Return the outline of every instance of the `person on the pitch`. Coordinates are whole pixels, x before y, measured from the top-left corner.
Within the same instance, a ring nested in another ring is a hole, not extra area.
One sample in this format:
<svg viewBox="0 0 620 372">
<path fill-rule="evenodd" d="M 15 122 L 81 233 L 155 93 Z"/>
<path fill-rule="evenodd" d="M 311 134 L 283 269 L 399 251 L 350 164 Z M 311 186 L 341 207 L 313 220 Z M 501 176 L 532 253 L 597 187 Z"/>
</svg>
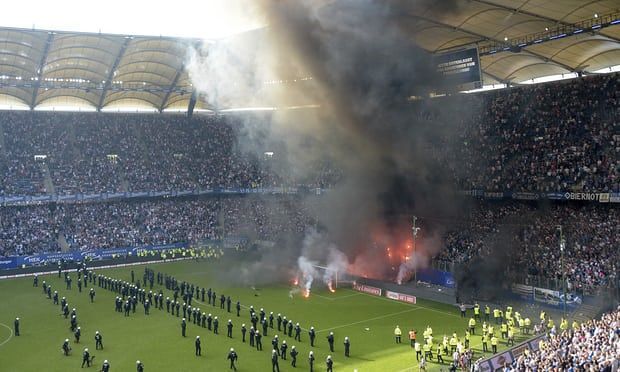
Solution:
<svg viewBox="0 0 620 372">
<path fill-rule="evenodd" d="M 253 347 L 254 346 L 256 345 L 254 343 L 256 331 L 255 330 L 252 326 L 249 331 L 249 345 Z"/>
<path fill-rule="evenodd" d="M 92 303 L 94 302 L 95 292 L 94 288 L 91 288 L 89 292 L 90 302 Z"/>
<path fill-rule="evenodd" d="M 136 363 L 136 371 L 139 372 L 144 372 L 144 367 L 143 363 L 139 360 L 137 360 Z"/>
<path fill-rule="evenodd" d="M 296 349 L 295 345 L 293 345 L 289 354 L 290 354 L 292 361 L 291 363 L 292 367 L 296 367 L 296 363 L 298 352 Z"/>
<path fill-rule="evenodd" d="M 247 330 L 245 324 L 242 324 L 241 330 L 242 336 L 242 342 L 246 343 L 245 342 L 246 338 L 246 334 Z"/>
<path fill-rule="evenodd" d="M 348 337 L 345 337 L 344 342 L 345 353 L 345 357 L 349 357 L 350 355 L 350 341 Z"/>
<path fill-rule="evenodd" d="M 77 327 L 74 333 L 75 341 L 75 343 L 79 343 L 81 335 L 81 328 L 79 327 Z"/>
<path fill-rule="evenodd" d="M 315 357 L 314 356 L 313 351 L 311 351 L 309 353 L 309 358 L 308 356 L 310 371 L 311 372 L 315 371 L 313 369 Z"/>
<path fill-rule="evenodd" d="M 230 338 L 232 338 L 233 325 L 231 320 L 229 318 L 227 326 L 227 336 Z"/>
<path fill-rule="evenodd" d="M 294 339 L 300 342 L 301 342 L 301 328 L 299 324 L 300 323 L 296 323 L 295 328 L 295 335 Z"/>
<path fill-rule="evenodd" d="M 233 348 L 230 348 L 227 358 L 230 362 L 230 369 L 232 369 L 235 371 L 237 370 L 236 365 L 236 361 L 238 358 L 237 354 L 234 350 Z"/>
<path fill-rule="evenodd" d="M 197 356 L 201 356 L 201 343 L 200 336 L 196 336 L 195 345 L 195 355 Z"/>
<path fill-rule="evenodd" d="M 218 330 L 219 328 L 219 321 L 217 316 L 215 316 L 213 322 L 213 333 L 215 334 L 219 334 Z"/>
<path fill-rule="evenodd" d="M 103 349 L 102 338 L 101 333 L 100 335 L 99 331 L 97 331 L 95 332 L 96 350 Z"/>
<path fill-rule="evenodd" d="M 331 355 L 328 355 L 326 359 L 326 364 L 327 370 L 325 371 L 329 372 L 333 372 L 333 361 L 331 357 Z"/>
<path fill-rule="evenodd" d="M 281 358 L 284 360 L 286 360 L 287 351 L 288 345 L 286 344 L 286 340 L 283 340 L 281 346 L 280 345 Z"/>
<path fill-rule="evenodd" d="M 16 317 L 14 321 L 14 332 L 15 336 L 20 336 L 20 322 L 19 317 Z"/>
<path fill-rule="evenodd" d="M 334 352 L 334 336 L 333 332 L 330 332 L 328 336 L 326 337 L 328 342 L 329 346 L 331 352 Z"/>
<path fill-rule="evenodd" d="M 236 303 L 236 307 L 237 317 L 241 316 L 240 315 L 240 312 L 241 308 L 240 301 L 237 301 Z"/>
<path fill-rule="evenodd" d="M 314 340 L 315 342 L 316 333 L 314 329 L 314 327 L 310 327 L 309 334 L 310 341 L 311 345 L 311 347 L 314 347 Z"/>
<path fill-rule="evenodd" d="M 83 358 L 81 367 L 83 368 L 86 363 L 87 368 L 88 367 L 90 367 L 91 360 L 90 358 L 90 354 L 88 350 L 88 348 L 85 348 L 83 352 Z"/>
<path fill-rule="evenodd" d="M 110 370 L 110 365 L 108 361 L 109 360 L 104 360 L 103 364 L 102 365 L 101 372 L 109 372 Z"/>
<path fill-rule="evenodd" d="M 262 336 L 258 330 L 257 330 L 255 334 L 255 338 L 256 348 L 257 350 L 262 351 Z"/>
<path fill-rule="evenodd" d="M 402 331 L 401 330 L 398 325 L 397 325 L 395 329 L 394 330 L 394 334 L 396 343 L 400 344 L 401 342 Z M 333 350 L 332 351 L 333 353 Z"/>
<path fill-rule="evenodd" d="M 62 346 L 62 349 L 65 356 L 68 356 L 71 349 L 71 348 L 69 344 L 69 339 L 65 339 Z"/>
<path fill-rule="evenodd" d="M 272 354 L 271 358 L 272 364 L 272 372 L 280 372 L 278 361 L 278 352 L 274 349 L 273 351 L 272 349 Z"/>
</svg>

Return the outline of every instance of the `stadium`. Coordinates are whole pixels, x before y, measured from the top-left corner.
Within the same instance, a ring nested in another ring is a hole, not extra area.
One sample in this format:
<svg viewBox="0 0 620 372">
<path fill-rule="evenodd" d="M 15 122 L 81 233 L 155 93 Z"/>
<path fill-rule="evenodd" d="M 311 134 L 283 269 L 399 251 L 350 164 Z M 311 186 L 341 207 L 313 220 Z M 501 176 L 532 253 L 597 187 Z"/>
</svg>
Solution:
<svg viewBox="0 0 620 372">
<path fill-rule="evenodd" d="M 161 7 L 149 2 L 110 2 L 90 11 L 73 0 L 57 0 L 44 3 L 7 5 L 0 17 L 0 295 L 0 371 L 310 371 L 616 371 L 620 366 L 620 77 L 620 0 L 538 0 L 299 0 L 212 0 L 200 5 L 183 0 Z"/>
</svg>

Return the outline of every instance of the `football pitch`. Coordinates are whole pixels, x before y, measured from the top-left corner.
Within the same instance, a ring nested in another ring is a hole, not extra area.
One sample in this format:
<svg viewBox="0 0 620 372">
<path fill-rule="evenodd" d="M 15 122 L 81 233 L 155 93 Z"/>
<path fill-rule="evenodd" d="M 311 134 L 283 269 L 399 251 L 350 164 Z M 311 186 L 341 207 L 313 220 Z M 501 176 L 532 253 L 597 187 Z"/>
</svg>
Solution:
<svg viewBox="0 0 620 372">
<path fill-rule="evenodd" d="M 432 326 L 435 344 L 455 332 L 463 339 L 467 320 L 460 317 L 457 307 L 419 299 L 417 304 L 411 305 L 354 291 L 348 288 L 339 288 L 335 293 L 318 289 L 306 299 L 298 293 L 290 296 L 291 287 L 285 284 L 261 288 L 245 288 L 220 281 L 213 273 L 224 265 L 230 265 L 230 270 L 238 270 L 231 261 L 224 260 L 219 262 L 183 261 L 148 265 L 152 270 L 174 276 L 178 280 L 214 289 L 218 295 L 217 307 L 194 300 L 193 306 L 220 319 L 219 335 L 190 322 L 187 326 L 187 338 L 181 335 L 181 317 L 167 313 L 165 302 L 162 310 L 151 308 L 150 315 L 145 315 L 142 303 L 137 303 L 136 312 L 127 317 L 114 310 L 115 293 L 91 283 L 79 294 L 76 273 L 72 271 L 73 288 L 66 291 L 64 281 L 55 274 L 39 276 L 39 287 L 34 289 L 32 277 L 0 280 L 0 372 L 40 371 L 81 371 L 82 351 L 86 346 L 95 359 L 91 370 L 100 370 L 103 360 L 109 360 L 111 371 L 135 371 L 136 360 L 140 360 L 147 371 L 228 371 L 229 365 L 226 357 L 230 348 L 234 348 L 239 357 L 237 365 L 239 371 L 271 371 L 271 341 L 275 333 L 290 346 L 295 345 L 299 353 L 296 368 L 292 367 L 290 358 L 279 361 L 280 371 L 309 371 L 308 354 L 311 349 L 316 357 L 314 371 L 324 371 L 326 355 L 333 355 L 335 371 L 418 371 L 418 362 L 407 338 L 409 329 L 417 329 L 419 341 L 426 326 Z M 248 308 L 251 304 L 257 312 L 263 307 L 267 313 L 282 314 L 303 328 L 301 342 L 278 332 L 276 323 L 263 338 L 263 351 L 258 351 L 241 341 L 241 325 L 251 326 Z M 80 343 L 76 344 L 67 319 L 61 314 L 61 309 L 41 292 L 43 279 L 57 291 L 60 298 L 66 297 L 70 308 L 76 308 L 82 335 Z M 142 279 L 144 264 L 131 267 L 93 270 L 98 274 L 130 282 L 130 270 L 134 270 L 137 280 Z M 233 301 L 231 313 L 219 307 L 219 294 L 230 295 Z M 475 351 L 474 360 L 482 356 L 481 338 L 477 335 L 471 337 L 471 345 Z M 434 360 L 429 363 L 429 370 L 447 369 L 452 355 L 443 357 L 446 364 L 440 365 Z M 95 350 L 94 331 L 102 333 L 104 350 Z M 73 350 L 69 356 L 64 356 L 60 348 L 67 337 Z M 311 348 L 307 331 L 312 325 L 317 333 L 315 346 Z M 351 340 L 351 356 L 345 358 L 343 342 L 345 335 Z M 393 333 L 398 324 L 403 330 L 402 344 L 396 344 Z M 195 356 L 194 343 L 197 335 L 202 341 L 202 357 Z M 326 338 L 330 331 L 335 335 L 335 351 L 331 354 Z M 13 335 L 13 319 L 20 317 L 20 336 Z M 234 323 L 233 338 L 227 337 L 226 324 L 229 318 Z M 152 292 L 161 290 L 172 299 L 172 293 L 156 283 Z M 88 291 L 93 286 L 96 292 L 94 303 L 90 303 Z M 238 299 L 242 306 L 240 317 L 236 317 L 235 304 Z M 501 340 L 499 350 L 506 349 L 505 342 Z M 518 333 L 516 343 L 526 338 Z M 475 330 L 480 334 L 481 324 Z"/>
</svg>

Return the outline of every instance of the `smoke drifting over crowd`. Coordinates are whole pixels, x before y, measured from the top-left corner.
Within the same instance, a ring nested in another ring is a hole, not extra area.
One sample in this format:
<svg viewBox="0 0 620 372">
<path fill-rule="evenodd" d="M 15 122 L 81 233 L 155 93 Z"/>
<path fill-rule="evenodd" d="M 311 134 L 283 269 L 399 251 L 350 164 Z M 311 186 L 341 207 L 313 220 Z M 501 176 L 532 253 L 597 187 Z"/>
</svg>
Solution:
<svg viewBox="0 0 620 372">
<path fill-rule="evenodd" d="M 269 25 L 261 31 L 216 43 L 210 43 L 190 53 L 188 65 L 194 86 L 215 107 L 286 107 L 312 105 L 316 109 L 275 111 L 266 123 L 262 118 L 246 115 L 242 147 L 281 146 L 285 148 L 287 171 L 296 174 L 306 172 L 318 161 L 329 158 L 345 175 L 338 185 L 312 203 L 320 229 L 308 232 L 304 243 L 276 248 L 289 251 L 283 255 L 286 267 L 297 266 L 303 274 L 302 282 L 316 280 L 316 273 L 307 267 L 312 262 L 328 266 L 333 263 L 341 270 L 343 265 L 358 274 L 373 276 L 397 275 L 400 258 L 393 260 L 386 248 L 411 244 L 410 215 L 456 210 L 452 184 L 433 153 L 431 145 L 453 135 L 448 126 L 422 120 L 408 98 L 412 96 L 424 96 L 442 85 L 432 65 L 432 56 L 416 45 L 401 21 L 417 6 L 428 6 L 428 1 L 403 1 L 341 0 L 332 2 L 263 0 L 252 2 L 252 10 Z M 433 231 L 425 231 L 428 238 L 418 241 L 416 252 L 407 257 L 407 268 L 425 265 L 429 257 L 440 248 Z M 291 84 L 269 84 L 275 80 L 287 80 Z M 403 248 L 398 254 L 403 256 L 407 254 Z"/>
</svg>

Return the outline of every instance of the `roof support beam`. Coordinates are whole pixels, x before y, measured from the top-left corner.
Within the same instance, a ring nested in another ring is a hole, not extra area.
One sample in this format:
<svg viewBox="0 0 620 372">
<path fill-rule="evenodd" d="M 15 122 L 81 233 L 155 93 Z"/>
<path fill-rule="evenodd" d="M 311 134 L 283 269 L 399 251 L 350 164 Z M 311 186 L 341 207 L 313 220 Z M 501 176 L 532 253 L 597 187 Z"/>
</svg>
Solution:
<svg viewBox="0 0 620 372">
<path fill-rule="evenodd" d="M 166 106 L 167 103 L 171 94 L 174 90 L 175 89 L 179 79 L 182 74 L 184 70 L 184 64 L 180 64 L 182 65 L 178 68 L 173 80 L 165 95 L 159 108 L 159 112 L 161 113 Z"/>
<path fill-rule="evenodd" d="M 103 90 L 100 97 L 99 102 L 97 106 L 97 111 L 101 111 L 104 101 L 109 90 L 112 84 L 112 80 L 114 77 L 114 73 L 118 67 L 119 64 L 126 51 L 127 47 L 132 39 L 132 37 L 126 36 L 122 46 L 119 51 L 113 64 L 108 72 L 107 78 L 106 78 Z"/>
<path fill-rule="evenodd" d="M 43 69 L 46 63 L 49 50 L 53 41 L 54 36 L 55 32 L 48 32 L 48 35 L 41 58 L 38 64 L 37 70 L 36 81 L 33 88 L 31 100 L 30 105 L 30 109 L 33 110 L 36 104 L 37 94 L 38 96 L 38 91 L 41 85 L 41 81 L 43 74 Z"/>
</svg>

